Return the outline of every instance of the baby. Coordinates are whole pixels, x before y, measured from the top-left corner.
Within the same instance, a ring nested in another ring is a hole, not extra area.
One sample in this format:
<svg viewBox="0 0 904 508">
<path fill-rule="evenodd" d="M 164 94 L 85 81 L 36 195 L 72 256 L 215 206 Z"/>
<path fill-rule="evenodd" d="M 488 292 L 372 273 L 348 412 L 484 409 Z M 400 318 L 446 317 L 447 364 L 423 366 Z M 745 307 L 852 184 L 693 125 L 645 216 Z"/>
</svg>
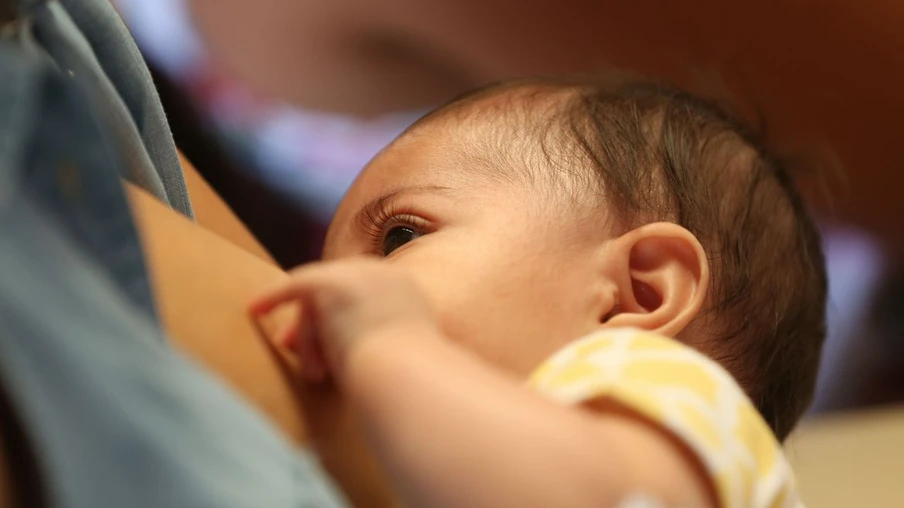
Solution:
<svg viewBox="0 0 904 508">
<path fill-rule="evenodd" d="M 323 262 L 295 270 L 291 281 L 253 302 L 251 312 L 259 316 L 286 302 L 298 302 L 299 318 L 279 338 L 299 356 L 304 376 L 314 382 L 331 378 L 355 406 L 366 435 L 403 505 L 480 507 L 663 506 L 761 507 L 800 505 L 780 444 L 799 419 L 811 397 L 823 337 L 826 281 L 819 237 L 783 167 L 742 124 L 712 104 L 659 84 L 631 81 L 606 84 L 534 81 L 495 86 L 460 98 L 421 119 L 368 164 L 341 204 L 328 233 Z"/>
</svg>

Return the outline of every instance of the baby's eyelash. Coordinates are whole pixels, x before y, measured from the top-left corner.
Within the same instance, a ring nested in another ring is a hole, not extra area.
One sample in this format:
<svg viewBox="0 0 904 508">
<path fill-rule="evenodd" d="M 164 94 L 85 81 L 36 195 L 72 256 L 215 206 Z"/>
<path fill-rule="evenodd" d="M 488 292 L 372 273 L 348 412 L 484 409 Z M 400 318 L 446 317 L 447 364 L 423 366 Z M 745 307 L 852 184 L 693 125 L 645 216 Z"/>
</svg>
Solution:
<svg viewBox="0 0 904 508">
<path fill-rule="evenodd" d="M 365 231 L 370 243 L 371 249 L 376 252 L 380 249 L 384 234 L 391 226 L 408 226 L 415 230 L 422 232 L 428 227 L 425 220 L 410 213 L 405 213 L 401 207 L 391 206 L 381 207 L 363 215 Z"/>
</svg>

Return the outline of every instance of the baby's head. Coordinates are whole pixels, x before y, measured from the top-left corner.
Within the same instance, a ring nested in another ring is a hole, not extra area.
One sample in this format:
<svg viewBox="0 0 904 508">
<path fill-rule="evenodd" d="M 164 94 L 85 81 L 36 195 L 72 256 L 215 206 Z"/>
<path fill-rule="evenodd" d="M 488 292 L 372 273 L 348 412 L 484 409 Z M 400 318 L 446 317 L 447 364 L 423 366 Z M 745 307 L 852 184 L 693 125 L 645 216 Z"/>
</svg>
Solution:
<svg viewBox="0 0 904 508">
<path fill-rule="evenodd" d="M 357 180 L 339 208 L 326 241 L 325 259 L 372 253 L 407 267 L 426 292 L 447 335 L 503 369 L 522 376 L 567 342 L 604 327 L 638 327 L 678 338 L 722 363 L 743 385 L 781 440 L 793 427 L 811 398 L 823 336 L 826 280 L 819 236 L 779 160 L 768 153 L 749 130 L 714 105 L 661 85 L 639 82 L 621 82 L 610 85 L 533 82 L 496 86 L 461 98 L 424 117 L 375 158 Z"/>
</svg>

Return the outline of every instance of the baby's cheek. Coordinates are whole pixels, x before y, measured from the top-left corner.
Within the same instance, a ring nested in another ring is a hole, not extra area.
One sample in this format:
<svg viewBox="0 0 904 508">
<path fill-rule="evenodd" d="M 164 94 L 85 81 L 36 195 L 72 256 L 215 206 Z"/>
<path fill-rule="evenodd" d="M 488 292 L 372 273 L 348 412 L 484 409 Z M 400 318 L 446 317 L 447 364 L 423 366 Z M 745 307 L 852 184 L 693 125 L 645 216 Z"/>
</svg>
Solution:
<svg viewBox="0 0 904 508">
<path fill-rule="evenodd" d="M 518 335 L 517 324 L 513 324 L 504 302 L 488 296 L 478 282 L 466 283 L 464 277 L 460 276 L 440 281 L 435 277 L 427 283 L 431 289 L 427 291 L 440 327 L 448 339 L 458 344 L 497 366 L 508 368 L 512 361 L 512 351 L 516 350 L 511 344 Z"/>
<path fill-rule="evenodd" d="M 552 319 L 556 313 L 549 305 L 549 301 L 537 294 L 549 295 L 549 291 L 535 287 L 537 282 L 521 270 L 513 270 L 512 263 L 490 256 L 477 259 L 472 253 L 456 251 L 455 245 L 443 245 L 442 253 L 437 251 L 438 242 L 402 253 L 394 262 L 405 264 L 429 298 L 441 328 L 448 338 L 494 365 L 523 378 L 551 351 L 550 341 L 555 339 L 560 323 Z"/>
<path fill-rule="evenodd" d="M 526 377 L 536 364 L 542 361 L 545 350 L 543 343 L 548 335 L 541 323 L 525 318 L 529 315 L 511 301 L 489 298 L 482 298 L 479 294 L 454 301 L 447 299 L 439 313 L 440 325 L 448 338 L 495 366 L 519 377 Z"/>
</svg>

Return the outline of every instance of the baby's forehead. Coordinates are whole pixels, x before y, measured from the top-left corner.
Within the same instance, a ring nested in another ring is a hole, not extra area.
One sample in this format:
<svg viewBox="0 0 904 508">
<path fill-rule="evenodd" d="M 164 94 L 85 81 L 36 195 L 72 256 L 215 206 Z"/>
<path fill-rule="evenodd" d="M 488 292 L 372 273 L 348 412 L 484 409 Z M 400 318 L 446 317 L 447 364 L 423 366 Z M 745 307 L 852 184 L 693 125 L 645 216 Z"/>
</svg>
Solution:
<svg viewBox="0 0 904 508">
<path fill-rule="evenodd" d="M 424 145 L 441 146 L 463 163 L 460 171 L 477 171 L 500 177 L 527 176 L 531 179 L 550 172 L 550 164 L 559 166 L 566 157 L 564 151 L 572 152 L 566 133 L 568 121 L 567 116 L 569 93 L 563 90 L 541 89 L 535 87 L 522 86 L 482 92 L 457 100 L 428 114 L 412 126 L 389 147 L 387 154 L 397 148 Z"/>
<path fill-rule="evenodd" d="M 429 113 L 415 123 L 411 130 L 415 130 L 424 126 L 467 127 L 475 129 L 488 128 L 496 128 L 501 133 L 506 133 L 505 126 L 512 131 L 519 132 L 564 116 L 566 110 L 577 93 L 575 89 L 569 87 L 537 84 L 519 84 L 515 83 L 486 88 L 463 96 Z"/>
</svg>

